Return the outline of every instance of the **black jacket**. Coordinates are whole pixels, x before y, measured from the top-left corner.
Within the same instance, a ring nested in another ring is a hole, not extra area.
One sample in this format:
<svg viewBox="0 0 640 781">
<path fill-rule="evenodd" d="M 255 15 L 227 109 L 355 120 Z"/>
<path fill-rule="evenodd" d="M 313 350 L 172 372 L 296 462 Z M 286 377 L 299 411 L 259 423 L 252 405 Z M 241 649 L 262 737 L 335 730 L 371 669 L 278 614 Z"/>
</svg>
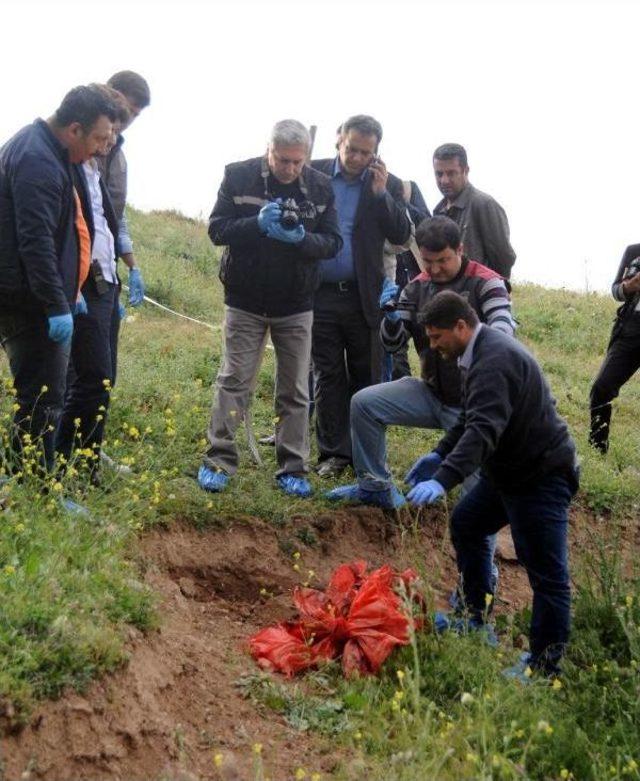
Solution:
<svg viewBox="0 0 640 781">
<path fill-rule="evenodd" d="M 384 243 L 386 238 L 393 244 L 401 245 L 408 241 L 411 231 L 411 224 L 404 201 L 402 181 L 389 173 L 386 194 L 381 199 L 375 196 L 371 188 L 371 175 L 367 171 L 355 217 L 352 240 L 352 248 L 357 282 L 364 316 L 370 328 L 378 328 L 381 317 L 379 302 L 384 277 L 383 258 Z M 312 161 L 311 165 L 316 169 L 331 177 L 334 169 L 335 158 Z"/>
<path fill-rule="evenodd" d="M 209 222 L 209 236 L 215 245 L 227 245 L 221 261 L 220 277 L 225 289 L 225 302 L 228 306 L 270 317 L 280 317 L 311 310 L 313 305 L 313 294 L 319 282 L 318 259 L 333 257 L 342 246 L 331 183 L 327 177 L 306 166 L 298 180 L 299 197 L 311 202 L 315 208 L 315 215 L 303 218 L 306 235 L 301 244 L 295 245 L 273 240 L 261 234 L 258 224 L 258 212 L 269 201 L 268 170 L 265 158 L 255 158 L 228 165 Z"/>
<path fill-rule="evenodd" d="M 20 131 L 0 149 L 0 305 L 7 308 L 27 308 L 50 315 L 66 314 L 71 310 L 77 294 L 78 276 L 78 244 L 75 222 L 72 170 L 67 153 L 43 120 L 39 119 Z"/>
<path fill-rule="evenodd" d="M 436 451 L 445 459 L 433 477 L 448 490 L 479 468 L 504 492 L 517 493 L 549 473 L 558 471 L 573 475 L 575 466 L 575 446 L 564 421 L 558 414 L 549 386 L 536 361 L 520 342 L 492 328 L 482 326 L 474 346 L 471 365 L 463 381 L 463 410 L 456 424 L 437 445 Z"/>
</svg>

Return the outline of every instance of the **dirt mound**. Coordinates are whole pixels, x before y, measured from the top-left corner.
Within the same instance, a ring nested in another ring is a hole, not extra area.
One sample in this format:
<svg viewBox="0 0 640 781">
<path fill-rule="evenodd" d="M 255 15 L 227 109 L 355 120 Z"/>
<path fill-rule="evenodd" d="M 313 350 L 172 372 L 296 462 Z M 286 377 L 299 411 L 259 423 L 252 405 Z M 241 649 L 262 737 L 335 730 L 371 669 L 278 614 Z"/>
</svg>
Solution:
<svg viewBox="0 0 640 781">
<path fill-rule="evenodd" d="M 311 518 L 299 517 L 282 529 L 257 520 L 239 520 L 223 531 L 201 532 L 181 525 L 147 534 L 141 544 L 141 560 L 147 582 L 160 596 L 162 626 L 148 637 L 131 629 L 128 646 L 131 659 L 125 669 L 92 685 L 83 696 L 71 693 L 56 702 L 42 704 L 22 733 L 2 740 L 3 779 L 45 779 L 51 781 L 165 779 L 220 779 L 214 766 L 214 753 L 221 752 L 227 757 L 229 781 L 252 778 L 252 744 L 261 742 L 268 777 L 280 781 L 291 778 L 299 764 L 328 775 L 337 761 L 314 737 L 294 730 L 273 713 L 262 714 L 243 697 L 236 684 L 241 675 L 257 671 L 246 651 L 246 639 L 257 630 L 291 612 L 289 593 L 299 582 L 325 583 L 334 566 L 354 558 L 364 558 L 374 565 L 415 566 L 436 587 L 436 600 L 443 603 L 455 579 L 455 565 L 442 516 L 422 526 L 418 534 L 377 510 L 351 509 Z M 514 563 L 502 565 L 502 592 L 508 595 L 511 606 L 519 606 L 530 598 L 524 574 Z"/>
</svg>

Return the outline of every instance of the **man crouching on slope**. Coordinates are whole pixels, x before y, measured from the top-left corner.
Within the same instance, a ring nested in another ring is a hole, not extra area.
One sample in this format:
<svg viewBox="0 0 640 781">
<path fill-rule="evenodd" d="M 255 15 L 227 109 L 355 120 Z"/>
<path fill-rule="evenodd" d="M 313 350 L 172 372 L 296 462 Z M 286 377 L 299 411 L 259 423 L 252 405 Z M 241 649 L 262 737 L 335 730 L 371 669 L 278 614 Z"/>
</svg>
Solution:
<svg viewBox="0 0 640 781">
<path fill-rule="evenodd" d="M 318 260 L 335 256 L 342 246 L 330 178 L 306 165 L 312 141 L 306 127 L 296 120 L 283 120 L 274 126 L 266 156 L 228 165 L 209 221 L 209 236 L 215 245 L 226 245 L 219 274 L 224 286 L 226 310 L 223 364 L 217 376 L 216 398 L 208 433 L 210 445 L 198 474 L 198 482 L 205 491 L 223 491 L 238 468 L 238 452 L 234 441 L 236 429 L 245 414 L 268 334 L 274 345 L 277 369 L 275 390 L 277 481 L 279 488 L 289 495 L 308 496 L 313 492 L 307 479 L 309 452 L 308 417 L 309 396 L 308 377 L 310 359 L 313 295 L 319 280 Z"/>
<path fill-rule="evenodd" d="M 425 270 L 408 284 L 400 294 L 397 286 L 386 282 L 379 302 L 385 313 L 379 333 L 385 350 L 394 354 L 412 338 L 420 357 L 422 378 L 409 377 L 368 387 L 355 394 L 351 403 L 351 430 L 354 466 L 358 480 L 357 484 L 334 489 L 326 494 L 329 499 L 354 501 L 390 509 L 402 506 L 406 500 L 393 484 L 386 460 L 386 426 L 394 425 L 447 430 L 454 425 L 460 413 L 461 401 L 461 384 L 460 371 L 456 362 L 446 360 L 430 347 L 423 327 L 418 320 L 419 312 L 442 290 L 453 290 L 465 296 L 481 321 L 512 336 L 514 330 L 510 300 L 504 281 L 497 273 L 464 256 L 459 226 L 449 218 L 442 216 L 422 220 L 415 235 Z M 407 482 L 412 485 L 429 466 L 420 459 L 407 475 Z M 464 486 L 468 489 L 474 481 L 472 477 Z"/>
<path fill-rule="evenodd" d="M 462 297 L 448 290 L 436 296 L 420 315 L 432 348 L 448 359 L 457 359 L 462 376 L 462 415 L 429 455 L 433 466 L 410 491 L 407 498 L 416 507 L 433 503 L 479 468 L 482 474 L 476 485 L 459 501 L 451 516 L 451 535 L 461 576 L 463 601 L 476 628 L 482 625 L 492 603 L 491 562 L 490 536 L 509 524 L 518 558 L 525 567 L 534 594 L 530 632 L 530 654 L 504 673 L 526 682 L 528 668 L 555 675 L 570 633 L 570 587 L 567 550 L 568 506 L 579 484 L 575 447 L 564 420 L 558 414 L 548 383 L 534 358 L 518 341 L 480 323 L 475 312 Z"/>
</svg>

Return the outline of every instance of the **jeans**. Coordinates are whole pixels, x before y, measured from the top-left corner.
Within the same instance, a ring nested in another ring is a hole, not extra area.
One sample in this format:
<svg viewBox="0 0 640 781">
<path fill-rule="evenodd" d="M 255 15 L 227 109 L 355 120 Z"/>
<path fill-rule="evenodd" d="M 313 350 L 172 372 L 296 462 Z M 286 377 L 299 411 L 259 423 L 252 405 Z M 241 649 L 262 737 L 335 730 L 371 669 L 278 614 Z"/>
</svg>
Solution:
<svg viewBox="0 0 640 781">
<path fill-rule="evenodd" d="M 312 312 L 308 311 L 284 317 L 268 317 L 226 307 L 224 359 L 216 380 L 216 395 L 208 432 L 210 446 L 203 460 L 205 465 L 213 469 L 220 468 L 230 475 L 236 474 L 239 458 L 235 438 L 236 429 L 243 419 L 253 392 L 268 333 L 274 346 L 276 361 L 275 410 L 277 421 L 275 439 L 276 458 L 279 466 L 277 475 L 287 474 L 302 475 L 308 471 L 309 447 L 309 368 L 310 360 Z"/>
<path fill-rule="evenodd" d="M 103 381 L 108 380 L 110 385 L 114 385 L 116 377 L 117 347 L 120 322 L 118 302 L 119 290 L 117 284 L 108 284 L 108 290 L 100 296 L 97 292 L 91 276 L 82 288 L 89 313 L 75 316 L 66 396 L 56 438 L 56 449 L 68 460 L 75 445 L 85 448 L 90 447 L 98 455 L 103 437 L 110 397 L 110 391 Z M 74 423 L 77 419 L 81 420 L 79 426 Z M 99 464 L 96 458 L 93 465 Z"/>
<path fill-rule="evenodd" d="M 389 424 L 430 429 L 450 429 L 457 419 L 461 409 L 443 405 L 422 379 L 407 377 L 399 380 L 371 386 L 359 391 L 353 397 L 351 403 L 351 435 L 353 446 L 353 462 L 358 481 L 362 488 L 369 491 L 379 491 L 389 489 L 391 482 L 391 474 L 387 465 L 386 428 Z"/>
<path fill-rule="evenodd" d="M 54 468 L 54 433 L 62 409 L 70 351 L 70 343 L 60 344 L 48 339 L 48 324 L 44 313 L 5 310 L 0 313 L 0 340 L 7 355 L 16 391 L 15 401 L 19 405 L 14 415 L 11 445 L 15 462 L 8 465 L 14 471 L 22 469 L 24 435 L 28 434 L 36 445 L 42 448 L 43 456 L 41 463 L 48 471 Z"/>
<path fill-rule="evenodd" d="M 466 607 L 474 619 L 482 621 L 491 607 L 485 600 L 487 594 L 492 594 L 490 536 L 506 525 L 510 525 L 518 560 L 525 566 L 533 594 L 533 604 L 530 631 L 531 666 L 550 673 L 556 672 L 569 635 L 570 623 L 570 586 L 567 545 L 568 507 L 575 490 L 575 483 L 569 476 L 558 471 L 545 476 L 534 486 L 521 493 L 509 493 L 492 485 L 486 477 L 481 476 L 476 486 L 463 497 L 454 509 L 451 519 L 451 537 L 456 553 Z"/>
</svg>

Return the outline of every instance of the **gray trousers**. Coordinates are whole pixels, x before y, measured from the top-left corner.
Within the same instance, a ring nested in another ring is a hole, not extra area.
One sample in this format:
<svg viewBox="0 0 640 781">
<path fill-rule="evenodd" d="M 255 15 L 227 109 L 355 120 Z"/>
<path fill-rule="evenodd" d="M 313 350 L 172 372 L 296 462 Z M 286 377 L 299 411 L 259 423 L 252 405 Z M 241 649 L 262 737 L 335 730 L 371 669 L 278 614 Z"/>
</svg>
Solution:
<svg viewBox="0 0 640 781">
<path fill-rule="evenodd" d="M 208 433 L 210 447 L 203 462 L 211 468 L 220 468 L 232 476 L 237 471 L 238 451 L 235 442 L 235 433 L 247 410 L 269 333 L 275 350 L 276 364 L 275 397 L 276 435 L 275 448 L 278 467 L 277 475 L 288 474 L 300 475 L 308 471 L 309 449 L 309 433 L 308 429 L 309 397 L 308 381 L 313 313 L 309 311 L 285 317 L 266 317 L 226 306 L 224 359 L 216 380 L 216 391 Z"/>
</svg>

